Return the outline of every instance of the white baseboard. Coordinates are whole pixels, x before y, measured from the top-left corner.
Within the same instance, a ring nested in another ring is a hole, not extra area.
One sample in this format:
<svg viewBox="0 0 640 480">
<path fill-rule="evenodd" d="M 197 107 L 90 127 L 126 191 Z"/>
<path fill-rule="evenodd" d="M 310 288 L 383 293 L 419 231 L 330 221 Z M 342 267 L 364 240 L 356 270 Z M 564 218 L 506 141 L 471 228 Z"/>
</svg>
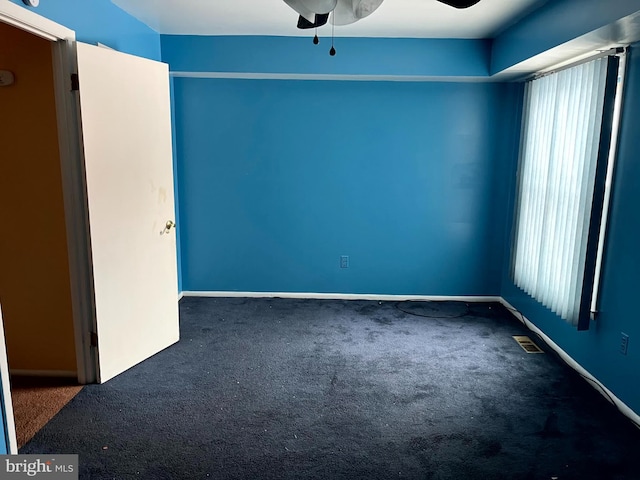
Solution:
<svg viewBox="0 0 640 480">
<path fill-rule="evenodd" d="M 640 416 L 621 400 L 594 376 L 568 354 L 532 322 L 518 310 L 502 297 L 500 302 L 508 309 L 517 312 L 521 317 L 515 316 L 529 329 L 541 337 L 543 341 L 559 355 L 561 359 L 581 375 L 588 379 L 588 383 L 608 400 L 612 403 L 637 426 L 640 426 Z"/>
<path fill-rule="evenodd" d="M 37 377 L 44 377 L 67 378 L 77 378 L 77 372 L 73 371 L 49 370 L 39 370 L 17 369 L 10 369 L 10 375 L 20 376 Z"/>
<path fill-rule="evenodd" d="M 184 296 L 184 292 L 180 292 L 178 295 L 178 303 Z"/>
<path fill-rule="evenodd" d="M 188 297 L 234 298 L 279 298 L 302 299 L 323 299 L 346 300 L 400 301 L 414 300 L 415 301 L 451 301 L 474 302 L 501 302 L 501 297 L 497 296 L 437 296 L 415 295 L 363 294 L 327 293 L 295 292 L 248 292 L 226 291 L 184 291 L 181 296 Z"/>
</svg>

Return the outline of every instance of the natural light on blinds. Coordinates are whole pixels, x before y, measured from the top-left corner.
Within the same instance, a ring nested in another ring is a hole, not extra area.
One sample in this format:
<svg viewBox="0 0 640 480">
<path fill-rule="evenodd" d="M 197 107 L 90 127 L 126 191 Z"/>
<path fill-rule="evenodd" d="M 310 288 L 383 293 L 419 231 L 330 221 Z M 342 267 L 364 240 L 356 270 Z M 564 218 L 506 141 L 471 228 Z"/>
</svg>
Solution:
<svg viewBox="0 0 640 480">
<path fill-rule="evenodd" d="M 607 58 L 601 58 L 530 82 L 526 85 L 520 158 L 517 207 L 512 268 L 515 284 L 570 323 L 577 325 L 579 315 L 592 200 L 602 121 L 607 71 Z"/>
</svg>

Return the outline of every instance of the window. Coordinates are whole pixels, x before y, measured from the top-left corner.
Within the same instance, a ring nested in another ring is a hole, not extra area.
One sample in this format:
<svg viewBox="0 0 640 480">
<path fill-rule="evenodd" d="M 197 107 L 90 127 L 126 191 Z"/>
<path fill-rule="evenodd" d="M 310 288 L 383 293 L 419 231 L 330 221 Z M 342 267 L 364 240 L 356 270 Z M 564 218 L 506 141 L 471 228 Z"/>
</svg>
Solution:
<svg viewBox="0 0 640 480">
<path fill-rule="evenodd" d="M 607 166 L 612 140 L 612 127 L 620 60 L 615 56 L 596 59 L 526 83 L 518 176 L 518 185 L 512 257 L 512 277 L 516 285 L 571 324 L 583 330 L 589 327 L 590 309 L 597 266 L 603 206 L 606 200 L 605 189 Z"/>
</svg>

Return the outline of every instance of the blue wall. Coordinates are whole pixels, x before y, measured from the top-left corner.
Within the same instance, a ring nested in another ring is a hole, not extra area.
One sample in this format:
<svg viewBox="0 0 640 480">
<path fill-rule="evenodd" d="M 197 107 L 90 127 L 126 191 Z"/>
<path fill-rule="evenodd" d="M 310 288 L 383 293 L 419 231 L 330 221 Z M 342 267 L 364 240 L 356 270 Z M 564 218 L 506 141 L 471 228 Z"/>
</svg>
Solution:
<svg viewBox="0 0 640 480">
<path fill-rule="evenodd" d="M 50 19 L 75 31 L 77 40 L 94 44 L 99 42 L 120 51 L 160 61 L 160 35 L 107 0 L 42 0 L 37 8 L 28 8 L 42 16 Z M 14 3 L 23 6 L 22 0 L 9 0 Z"/>
<path fill-rule="evenodd" d="M 182 285 L 184 290 L 280 291 L 452 295 L 490 295 L 499 294 L 507 195 L 506 182 L 510 159 L 501 146 L 511 123 L 511 108 L 519 94 L 519 87 L 494 84 L 280 81 L 200 79 L 176 78 L 174 82 L 182 253 Z M 350 255 L 350 269 L 340 269 L 339 256 Z"/>
<path fill-rule="evenodd" d="M 640 380 L 638 367 L 640 363 L 640 320 L 635 302 L 640 284 L 640 250 L 637 245 L 640 232 L 640 146 L 638 139 L 640 135 L 640 45 L 635 45 L 630 55 L 620 141 L 614 185 L 602 281 L 601 311 L 597 322 L 592 323 L 589 331 L 579 333 L 550 311 L 533 300 L 522 291 L 513 285 L 509 275 L 509 259 L 505 258 L 504 280 L 502 290 L 502 296 L 519 309 L 565 351 L 602 382 L 618 397 L 636 412 L 640 412 Z M 619 351 L 621 331 L 630 336 L 628 353 L 625 357 Z"/>
<path fill-rule="evenodd" d="M 374 38 L 335 38 L 335 46 L 338 52 L 333 58 L 328 53 L 331 39 L 323 38 L 318 46 L 312 44 L 312 37 L 235 36 L 187 36 L 161 35 L 163 61 L 170 63 L 172 71 L 195 72 L 218 72 L 320 74 L 404 76 L 447 76 L 464 77 L 473 76 L 488 77 L 491 41 L 485 40 Z"/>
</svg>

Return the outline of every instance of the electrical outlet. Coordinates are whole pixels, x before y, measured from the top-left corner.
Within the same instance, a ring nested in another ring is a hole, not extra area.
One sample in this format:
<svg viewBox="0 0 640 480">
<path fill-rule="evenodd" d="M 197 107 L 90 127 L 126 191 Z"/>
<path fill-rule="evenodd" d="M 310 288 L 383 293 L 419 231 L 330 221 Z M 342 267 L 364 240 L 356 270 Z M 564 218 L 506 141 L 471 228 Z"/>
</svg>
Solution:
<svg viewBox="0 0 640 480">
<path fill-rule="evenodd" d="M 626 355 L 628 350 L 629 336 L 621 331 L 621 335 L 620 352 L 621 354 Z"/>
<path fill-rule="evenodd" d="M 340 268 L 349 268 L 349 256 L 345 255 L 342 255 L 340 258 Z"/>
</svg>

